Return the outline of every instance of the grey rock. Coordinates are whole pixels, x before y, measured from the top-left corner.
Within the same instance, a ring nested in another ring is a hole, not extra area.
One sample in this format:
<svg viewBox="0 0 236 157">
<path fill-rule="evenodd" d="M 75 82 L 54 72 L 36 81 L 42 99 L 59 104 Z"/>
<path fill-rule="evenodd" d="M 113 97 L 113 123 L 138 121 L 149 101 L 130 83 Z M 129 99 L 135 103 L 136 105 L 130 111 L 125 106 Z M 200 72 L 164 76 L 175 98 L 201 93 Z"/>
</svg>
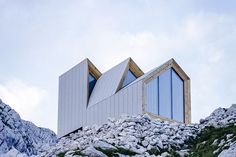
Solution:
<svg viewBox="0 0 236 157">
<path fill-rule="evenodd" d="M 88 147 L 84 150 L 83 149 L 82 153 L 90 157 L 106 157 L 108 156 L 103 153 L 95 149 L 94 147 L 90 146 Z"/>
<path fill-rule="evenodd" d="M 99 141 L 101 140 L 94 142 L 93 146 L 96 148 L 100 148 L 104 150 L 117 150 L 117 148 L 110 144 L 104 141 Z"/>
<path fill-rule="evenodd" d="M 31 155 L 35 154 L 35 155 L 42 151 L 41 147 L 44 145 L 50 144 L 51 145 L 56 144 L 57 140 L 56 134 L 52 131 L 48 129 L 42 128 L 40 128 L 36 126 L 32 123 L 27 121 L 22 120 L 17 112 L 9 106 L 1 101 L 0 102 L 0 107 L 1 111 L 0 118 L 0 155 L 8 152 L 12 153 L 17 151 L 23 154 Z"/>
</svg>

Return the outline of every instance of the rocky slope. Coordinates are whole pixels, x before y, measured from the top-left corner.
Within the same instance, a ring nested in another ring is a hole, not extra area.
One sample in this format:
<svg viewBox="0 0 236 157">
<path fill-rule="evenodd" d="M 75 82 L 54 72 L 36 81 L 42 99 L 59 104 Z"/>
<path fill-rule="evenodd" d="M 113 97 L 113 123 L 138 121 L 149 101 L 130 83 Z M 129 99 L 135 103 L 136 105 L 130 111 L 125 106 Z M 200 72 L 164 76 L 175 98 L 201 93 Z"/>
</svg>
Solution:
<svg viewBox="0 0 236 157">
<path fill-rule="evenodd" d="M 48 129 L 42 128 L 36 126 L 32 123 L 28 121 L 22 120 L 17 112 L 9 106 L 7 104 L 3 103 L 1 99 L 0 100 L 0 156 L 10 156 L 10 154 L 4 154 L 10 151 L 11 152 L 17 152 L 17 155 L 21 153 L 21 157 L 24 154 L 29 156 L 31 155 L 35 155 L 40 153 L 50 146 L 56 143 L 57 142 L 57 138 L 54 132 Z"/>
<path fill-rule="evenodd" d="M 188 125 L 176 123 L 170 123 L 166 121 L 152 119 L 146 115 L 139 115 L 135 117 L 121 117 L 117 120 L 110 118 L 106 124 L 99 126 L 90 126 L 62 138 L 55 144 L 57 140 L 55 134 L 47 129 L 38 128 L 34 125 L 32 123 L 21 120 L 17 113 L 4 103 L 0 103 L 0 110 L 5 114 L 1 114 L 0 128 L 3 128 L 0 135 L 0 142 L 2 140 L 0 147 L 0 152 L 7 152 L 1 157 L 24 157 L 28 156 L 41 157 L 50 157 L 54 156 L 63 157 L 72 157 L 87 156 L 91 157 L 124 156 L 160 156 L 164 157 L 169 156 L 212 157 L 218 156 L 221 157 L 236 157 L 236 105 L 232 105 L 229 109 L 221 108 L 216 109 L 209 117 L 200 120 L 200 124 L 190 124 Z"/>
<path fill-rule="evenodd" d="M 86 127 L 82 130 L 71 134 L 67 137 L 61 138 L 56 145 L 40 155 L 41 156 L 58 156 L 62 157 L 65 156 L 69 157 L 74 156 L 98 156 L 102 157 L 111 156 L 194 156 L 216 156 L 225 157 L 229 156 L 231 157 L 236 156 L 236 105 L 232 105 L 229 109 L 219 108 L 214 111 L 210 116 L 200 121 L 200 124 L 193 124 L 187 125 L 175 123 L 169 123 L 165 121 L 151 119 L 146 115 L 140 115 L 136 117 L 122 117 L 118 120 L 110 119 L 108 123 L 101 126 Z"/>
</svg>

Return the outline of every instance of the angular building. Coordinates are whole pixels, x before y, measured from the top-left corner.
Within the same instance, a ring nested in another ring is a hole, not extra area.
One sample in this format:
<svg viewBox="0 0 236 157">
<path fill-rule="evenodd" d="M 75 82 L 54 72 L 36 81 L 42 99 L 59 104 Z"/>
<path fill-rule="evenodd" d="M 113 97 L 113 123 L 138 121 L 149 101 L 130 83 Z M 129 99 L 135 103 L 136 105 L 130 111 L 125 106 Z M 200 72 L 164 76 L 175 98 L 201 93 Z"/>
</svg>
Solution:
<svg viewBox="0 0 236 157">
<path fill-rule="evenodd" d="M 108 117 L 117 118 L 122 115 L 135 115 L 147 113 L 152 117 L 185 123 L 191 123 L 190 85 L 190 80 L 186 73 L 182 69 L 175 61 L 173 58 L 160 66 L 144 74 L 143 72 L 131 58 L 129 58 L 102 74 L 92 63 L 89 59 L 86 59 L 63 74 L 59 78 L 59 91 L 58 114 L 58 137 L 62 137 L 83 127 L 84 126 L 96 124 L 102 124 L 107 121 Z"/>
</svg>

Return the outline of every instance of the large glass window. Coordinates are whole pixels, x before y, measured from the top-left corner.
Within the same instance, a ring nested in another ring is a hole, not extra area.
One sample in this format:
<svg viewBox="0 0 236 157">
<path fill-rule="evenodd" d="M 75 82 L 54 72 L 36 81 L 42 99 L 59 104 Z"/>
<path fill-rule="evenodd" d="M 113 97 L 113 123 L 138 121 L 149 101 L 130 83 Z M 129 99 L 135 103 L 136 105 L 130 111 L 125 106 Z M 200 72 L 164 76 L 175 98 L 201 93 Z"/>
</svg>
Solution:
<svg viewBox="0 0 236 157">
<path fill-rule="evenodd" d="M 171 115 L 171 70 L 168 70 L 163 73 L 163 74 L 159 76 L 159 92 L 160 90 L 159 97 L 159 115 L 164 116 L 162 117 L 172 118 Z"/>
<path fill-rule="evenodd" d="M 147 110 L 147 111 L 158 115 L 159 111 L 158 110 L 158 84 L 159 78 L 157 78 L 152 80 L 147 84 Z"/>
<path fill-rule="evenodd" d="M 184 122 L 184 82 L 175 71 L 174 69 L 169 69 L 156 78 L 147 83 L 146 89 L 147 93 L 147 111 L 158 115 L 176 120 L 182 122 Z"/>
<path fill-rule="evenodd" d="M 172 102 L 173 106 L 173 119 L 179 121 L 183 122 L 184 120 L 184 83 L 183 81 L 173 69 L 172 71 L 172 98 L 173 104 Z"/>
<path fill-rule="evenodd" d="M 89 96 L 90 96 L 95 85 L 97 80 L 95 78 L 92 74 L 89 73 L 89 78 L 88 76 L 89 84 Z"/>
<path fill-rule="evenodd" d="M 133 73 L 132 71 L 128 70 L 128 72 L 125 78 L 123 83 L 122 88 L 126 86 L 132 82 L 136 79 L 136 77 Z"/>
</svg>

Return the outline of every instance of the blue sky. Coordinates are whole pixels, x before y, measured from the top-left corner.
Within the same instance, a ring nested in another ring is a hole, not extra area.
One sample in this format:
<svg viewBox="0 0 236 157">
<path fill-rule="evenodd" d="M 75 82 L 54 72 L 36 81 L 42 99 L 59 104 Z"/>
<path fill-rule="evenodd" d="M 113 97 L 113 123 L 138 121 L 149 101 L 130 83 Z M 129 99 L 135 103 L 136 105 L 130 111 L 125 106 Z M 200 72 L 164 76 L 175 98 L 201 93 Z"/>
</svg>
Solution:
<svg viewBox="0 0 236 157">
<path fill-rule="evenodd" d="M 192 121 L 196 122 L 208 115 L 217 107 L 229 107 L 232 103 L 236 103 L 235 97 L 236 93 L 236 44 L 236 20 L 235 1 L 198 1 L 184 1 L 134 0 L 113 1 L 103 0 L 99 1 L 87 0 L 39 0 L 0 0 L 0 78 L 0 98 L 20 113 L 21 117 L 31 121 L 40 126 L 47 127 L 56 131 L 57 123 L 58 76 L 82 60 L 87 57 L 95 64 L 100 71 L 104 72 L 128 57 L 132 57 L 144 72 L 156 67 L 172 57 L 177 61 L 191 78 L 192 104 Z"/>
</svg>

